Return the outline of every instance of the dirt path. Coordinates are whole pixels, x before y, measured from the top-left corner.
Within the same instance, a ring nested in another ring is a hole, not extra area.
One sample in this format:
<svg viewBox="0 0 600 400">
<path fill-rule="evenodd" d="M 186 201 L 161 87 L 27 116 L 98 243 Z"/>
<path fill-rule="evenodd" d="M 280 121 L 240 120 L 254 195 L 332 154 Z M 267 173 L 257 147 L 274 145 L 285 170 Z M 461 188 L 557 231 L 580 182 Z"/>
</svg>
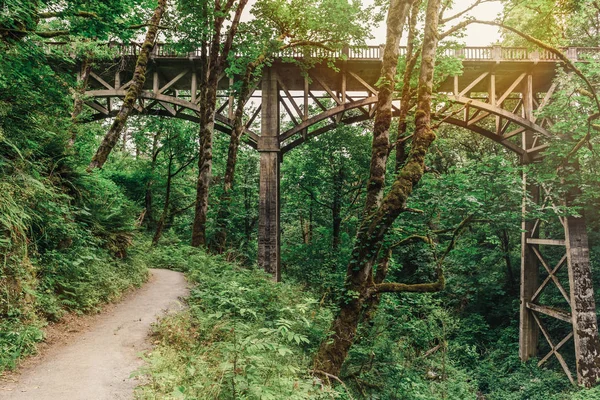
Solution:
<svg viewBox="0 0 600 400">
<path fill-rule="evenodd" d="M 109 311 L 95 317 L 88 330 L 72 337 L 69 344 L 52 346 L 46 351 L 41 361 L 25 368 L 16 378 L 17 382 L 7 383 L 0 382 L 0 399 L 21 400 L 98 400 L 133 399 L 133 388 L 139 383 L 129 375 L 143 364 L 137 354 L 150 347 L 148 336 L 151 324 L 167 310 L 179 310 L 182 306 L 178 298 L 187 294 L 187 284 L 182 273 L 165 270 L 151 270 L 152 275 L 148 283 L 128 296 Z"/>
</svg>

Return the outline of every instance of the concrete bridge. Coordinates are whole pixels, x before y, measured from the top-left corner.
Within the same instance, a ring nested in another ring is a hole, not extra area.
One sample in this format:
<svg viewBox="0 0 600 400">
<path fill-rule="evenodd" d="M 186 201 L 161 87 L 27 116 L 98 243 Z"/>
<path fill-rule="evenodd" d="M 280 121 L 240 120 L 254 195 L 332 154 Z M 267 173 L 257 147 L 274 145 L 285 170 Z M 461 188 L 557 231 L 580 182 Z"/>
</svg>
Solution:
<svg viewBox="0 0 600 400">
<path fill-rule="evenodd" d="M 261 80 L 248 100 L 245 141 L 260 153 L 259 255 L 258 263 L 278 279 L 280 275 L 279 180 L 280 163 L 285 154 L 311 138 L 331 130 L 341 124 L 349 124 L 371 119 L 375 115 L 378 94 L 376 85 L 381 69 L 382 48 L 378 46 L 344 48 L 337 53 L 292 51 L 277 54 L 272 65 L 264 69 Z M 562 228 L 559 237 L 550 237 L 540 228 L 545 218 L 523 221 L 521 273 L 520 357 L 525 360 L 537 355 L 540 331 L 549 345 L 550 351 L 538 361 L 541 366 L 554 355 L 570 380 L 588 384 L 600 376 L 598 332 L 592 290 L 590 299 L 591 277 L 586 229 L 583 218 L 554 216 Z M 490 47 L 469 47 L 444 51 L 441 56 L 462 60 L 462 74 L 440 78 L 436 119 L 479 134 L 502 145 L 526 163 L 539 159 L 548 145 L 544 139 L 551 136 L 551 121 L 539 114 L 551 100 L 557 85 L 553 81 L 559 61 L 555 55 L 546 51 L 532 52 L 524 48 Z M 145 86 L 135 110 L 137 114 L 163 116 L 198 122 L 198 71 L 200 55 L 198 51 L 181 54 L 165 45 L 157 45 L 153 50 Z M 118 46 L 118 62 L 108 63 L 93 71 L 86 94 L 86 104 L 95 111 L 93 120 L 114 117 L 131 81 L 139 45 Z M 228 89 L 237 77 L 223 77 L 219 84 L 221 98 L 216 117 L 216 128 L 226 133 L 231 131 L 234 101 Z M 545 326 L 549 317 L 572 324 L 572 332 L 560 341 L 555 341 Z M 551 214 L 558 208 L 543 189 L 529 185 L 523 179 L 524 189 Z M 543 305 L 542 294 L 553 284 L 565 299 L 564 310 Z M 564 53 L 574 61 L 589 61 L 598 58 L 600 49 L 568 48 Z M 336 68 L 330 68 L 326 62 L 318 63 L 304 75 L 298 65 L 289 61 L 307 58 L 327 58 Z M 559 352 L 571 338 L 574 344 L 576 375 Z M 543 254 L 550 248 L 560 248 L 563 255 L 556 264 L 551 264 Z M 569 293 L 564 288 L 558 274 L 563 266 L 567 266 Z"/>
</svg>

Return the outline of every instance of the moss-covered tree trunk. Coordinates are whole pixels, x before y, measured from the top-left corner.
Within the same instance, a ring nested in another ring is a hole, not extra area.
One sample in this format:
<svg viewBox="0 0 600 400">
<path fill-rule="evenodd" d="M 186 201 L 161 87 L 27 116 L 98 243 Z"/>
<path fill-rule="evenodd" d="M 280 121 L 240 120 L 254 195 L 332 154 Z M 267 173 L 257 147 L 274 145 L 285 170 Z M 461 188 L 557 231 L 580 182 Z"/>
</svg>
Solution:
<svg viewBox="0 0 600 400">
<path fill-rule="evenodd" d="M 71 115 L 72 126 L 71 129 L 71 136 L 67 144 L 67 147 L 72 148 L 76 140 L 77 132 L 76 126 L 79 121 L 77 120 L 83 109 L 84 101 L 83 96 L 88 87 L 92 64 L 90 59 L 86 57 L 83 62 L 81 69 L 81 74 L 79 78 L 79 86 L 74 93 L 74 100 L 73 109 Z"/>
<path fill-rule="evenodd" d="M 213 84 L 213 80 L 209 80 L 205 95 L 202 100 L 206 102 L 202 108 L 200 118 L 200 151 L 198 163 L 198 175 L 196 191 L 195 214 L 192 231 L 192 246 L 206 246 L 206 226 L 208 207 L 208 200 L 210 181 L 212 174 L 212 152 L 214 123 L 217 95 L 217 87 L 218 81 L 215 80 Z"/>
<path fill-rule="evenodd" d="M 396 162 L 395 171 L 398 172 L 406 160 L 407 152 L 406 150 L 408 141 L 407 131 L 408 125 L 407 118 L 412 105 L 411 100 L 413 93 L 410 83 L 420 52 L 414 50 L 417 34 L 417 27 L 419 8 L 422 0 L 416 0 L 413 5 L 411 11 L 411 15 L 409 21 L 409 29 L 407 41 L 406 58 L 406 67 L 403 76 L 401 95 L 400 112 L 399 110 L 397 137 L 395 145 L 396 155 Z"/>
<path fill-rule="evenodd" d="M 416 62 L 420 54 L 420 50 L 415 52 L 415 45 L 417 33 L 417 24 L 421 0 L 415 0 L 410 11 L 410 17 L 408 20 L 408 33 L 406 55 L 406 65 L 403 75 L 401 95 L 401 101 L 398 119 L 397 138 L 393 147 L 396 152 L 395 172 L 397 173 L 405 163 L 407 158 L 407 146 L 410 135 L 406 135 L 408 126 L 407 120 L 409 112 L 412 107 L 411 99 L 413 92 L 410 83 L 416 66 Z M 387 276 L 392 249 L 389 247 L 382 250 L 381 258 L 377 263 L 375 274 L 374 284 L 379 284 L 384 282 Z M 381 299 L 381 292 L 366 299 L 365 298 L 364 313 L 362 321 L 365 324 L 370 322 L 379 306 Z"/>
<path fill-rule="evenodd" d="M 160 134 L 161 133 L 157 132 L 153 134 L 153 138 L 151 152 L 150 175 L 148 180 L 146 184 L 145 199 L 145 212 L 143 221 L 146 225 L 149 230 L 154 226 L 153 199 L 153 194 L 152 190 L 154 183 L 154 176 L 156 168 L 157 159 L 159 154 L 161 150 L 158 144 Z"/>
<path fill-rule="evenodd" d="M 136 65 L 132 82 L 128 89 L 122 105 L 109 130 L 98 148 L 89 165 L 86 171 L 90 172 L 96 168 L 102 168 L 109 155 L 117 143 L 126 124 L 128 118 L 131 113 L 144 85 L 147 66 L 151 51 L 154 46 L 159 29 L 159 25 L 166 8 L 167 0 L 158 0 L 158 4 L 151 19 L 145 39 L 137 59 Z"/>
<path fill-rule="evenodd" d="M 229 1 L 222 9 L 220 0 L 215 2 L 215 11 L 214 30 L 207 61 L 206 80 L 202 79 L 201 98 L 202 103 L 199 117 L 200 121 L 200 147 L 198 165 L 199 170 L 196 188 L 195 214 L 192 229 L 192 246 L 206 246 L 207 242 L 206 231 L 206 225 L 208 209 L 208 200 L 210 181 L 212 173 L 212 151 L 215 115 L 219 77 L 224 70 L 226 61 L 233 44 L 233 39 L 237 31 L 242 13 L 248 0 L 240 0 L 236 9 L 224 43 L 221 43 L 221 30 L 226 17 L 233 5 L 233 1 Z"/>
<path fill-rule="evenodd" d="M 384 50 L 379 89 L 377 107 L 374 122 L 372 146 L 372 153 L 370 165 L 370 175 L 367 185 L 367 194 L 364 214 L 367 215 L 378 206 L 382 198 L 385 181 L 386 164 L 389 152 L 389 130 L 392 118 L 392 105 L 399 54 L 399 47 L 406 16 L 414 0 L 392 0 L 389 9 L 387 19 L 387 25 L 386 44 Z"/>
<path fill-rule="evenodd" d="M 415 184 L 423 177 L 425 156 L 435 137 L 430 125 L 431 115 L 431 96 L 433 83 L 434 63 L 437 46 L 437 29 L 439 14 L 440 0 L 428 0 L 426 17 L 415 121 L 416 125 L 411 149 L 406 162 L 398 174 L 389 192 L 383 199 L 377 208 L 373 200 L 382 195 L 375 192 L 373 185 L 379 185 L 383 190 L 383 181 L 378 181 L 383 174 L 381 168 L 385 168 L 382 142 L 385 133 L 389 128 L 391 117 L 379 116 L 375 121 L 381 125 L 374 127 L 373 155 L 380 158 L 371 164 L 371 178 L 369 182 L 369 198 L 366 204 L 365 215 L 358 231 L 346 276 L 346 294 L 339 305 L 340 309 L 331 327 L 331 339 L 323 342 L 316 357 L 314 369 L 332 375 L 338 375 L 349 350 L 353 343 L 365 300 L 379 293 L 390 292 L 423 292 L 439 290 L 444 284 L 443 276 L 439 275 L 437 282 L 411 285 L 396 283 L 376 283 L 373 274 L 373 267 L 378 259 L 384 236 L 401 212 L 405 211 L 407 202 Z M 395 63 L 398 57 L 397 48 L 397 41 L 404 17 L 413 1 L 393 0 L 387 17 L 388 35 L 384 56 L 384 65 Z M 389 89 L 380 91 L 380 95 L 392 97 L 393 75 L 391 80 L 383 79 L 383 85 L 388 85 Z M 378 109 L 378 113 L 387 114 L 387 109 Z M 383 77 L 389 76 L 387 70 L 382 72 Z"/>
</svg>

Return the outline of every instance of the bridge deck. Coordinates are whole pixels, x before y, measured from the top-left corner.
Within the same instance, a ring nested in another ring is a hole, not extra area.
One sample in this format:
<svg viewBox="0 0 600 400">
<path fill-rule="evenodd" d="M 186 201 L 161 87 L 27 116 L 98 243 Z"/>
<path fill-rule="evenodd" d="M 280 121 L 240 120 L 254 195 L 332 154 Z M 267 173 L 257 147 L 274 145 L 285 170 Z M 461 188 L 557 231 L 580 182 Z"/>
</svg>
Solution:
<svg viewBox="0 0 600 400">
<path fill-rule="evenodd" d="M 550 85 L 555 73 L 559 61 L 555 54 L 547 52 L 532 52 L 525 48 L 483 47 L 468 47 L 461 49 L 446 49 L 441 57 L 454 57 L 458 60 L 462 60 L 463 71 L 459 79 L 471 82 L 484 72 L 493 73 L 496 77 L 497 90 L 501 91 L 507 88 L 523 71 L 536 76 L 533 86 L 534 92 L 545 92 Z M 327 56 L 334 60 L 333 64 L 341 71 L 347 71 L 350 75 L 346 81 L 346 91 L 364 91 L 365 86 L 352 77 L 352 73 L 357 75 L 370 86 L 375 86 L 380 73 L 382 48 L 378 46 L 370 46 L 346 49 L 335 53 L 309 54 L 309 56 Z M 198 51 L 182 54 L 171 50 L 165 45 L 157 45 L 152 53 L 150 70 L 155 69 L 160 71 L 162 80 L 170 81 L 185 70 L 195 71 L 199 68 L 200 56 Z M 289 51 L 278 55 L 274 65 L 283 84 L 291 91 L 304 91 L 304 80 L 300 67 L 290 62 L 292 58 L 298 60 L 307 54 Z M 119 54 L 123 57 L 123 64 L 107 64 L 98 70 L 103 72 L 99 75 L 108 81 L 112 80 L 118 67 L 123 69 L 121 80 L 125 82 L 131 79 L 137 53 L 137 45 L 131 45 L 120 48 Z M 312 71 L 333 91 L 341 91 L 342 79 L 341 74 L 328 67 L 326 63 L 316 64 Z M 600 49 L 570 48 L 564 51 L 568 57 L 576 61 L 583 61 L 600 54 Z M 178 80 L 171 88 L 178 90 L 190 90 L 191 73 Z M 452 92 L 454 85 L 453 76 L 443 79 L 437 90 L 441 92 Z M 483 92 L 489 90 L 483 81 L 471 89 L 475 92 Z M 313 79 L 309 90 L 322 90 L 321 85 Z M 152 79 L 147 79 L 145 89 L 151 90 L 153 84 Z M 221 89 L 227 89 L 228 80 L 221 80 Z M 405 52 L 405 48 L 401 48 L 401 54 Z M 96 82 L 96 88 L 102 88 Z"/>
</svg>

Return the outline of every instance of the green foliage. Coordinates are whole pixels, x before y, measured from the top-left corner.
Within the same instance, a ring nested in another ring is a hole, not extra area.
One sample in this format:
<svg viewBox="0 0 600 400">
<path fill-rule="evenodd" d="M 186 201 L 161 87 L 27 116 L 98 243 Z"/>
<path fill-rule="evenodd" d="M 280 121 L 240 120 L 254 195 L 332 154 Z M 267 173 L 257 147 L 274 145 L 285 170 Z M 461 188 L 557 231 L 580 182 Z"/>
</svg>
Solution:
<svg viewBox="0 0 600 400">
<path fill-rule="evenodd" d="M 373 319 L 366 318 L 338 381 L 332 378 L 333 389 L 311 374 L 312 359 L 339 300 L 355 298 L 360 293 L 344 290 L 344 274 L 361 217 L 371 144 L 370 125 L 342 126 L 325 135 L 309 137 L 321 124 L 310 128 L 307 142 L 285 155 L 282 167 L 282 262 L 285 284 L 273 284 L 264 274 L 223 261 L 235 259 L 248 266 L 256 259 L 259 154 L 242 144 L 227 224 L 228 253 L 219 259 L 187 246 L 193 210 L 198 127 L 188 121 L 132 117 L 123 141 L 103 171 L 81 174 L 106 128 L 100 123 L 74 124 L 69 117 L 75 80 L 63 71 L 75 69 L 72 54 L 95 61 L 112 58 L 111 50 L 98 45 L 99 41 L 135 38 L 140 31 L 126 27 L 146 21 L 154 1 L 53 1 L 33 2 L 8 0 L 0 3 L 0 370 L 11 368 L 43 338 L 43 326 L 69 312 L 91 312 L 146 279 L 146 265 L 184 271 L 194 286 L 186 311 L 166 318 L 155 327 L 156 349 L 147 356 L 148 365 L 140 372 L 149 380 L 137 392 L 138 398 L 243 399 L 329 398 L 400 399 L 578 400 L 599 398 L 599 390 L 577 391 L 551 363 L 547 369 L 518 360 L 518 273 L 522 167 L 507 150 L 473 135 L 442 127 L 426 163 L 426 173 L 407 204 L 415 212 L 403 213 L 386 239 L 386 247 L 414 234 L 429 238 L 434 244 L 417 243 L 393 248 L 387 280 L 407 283 L 428 282 L 435 278 L 436 261 L 451 240 L 455 227 L 468 216 L 473 218 L 444 262 L 447 289 L 435 295 L 385 294 Z M 321 0 L 259 0 L 253 4 L 254 21 L 241 22 L 227 69 L 228 76 L 244 74 L 247 64 L 287 46 L 309 53 L 363 42 L 381 14 L 357 1 Z M 596 111 L 585 86 L 566 71 L 559 71 L 559 91 L 537 120 L 550 119 L 556 132 L 544 161 L 526 169 L 529 176 L 561 187 L 580 189 L 585 193 L 571 210 L 588 216 L 591 243 L 600 243 L 598 135 L 586 118 Z M 503 21 L 555 45 L 598 46 L 597 10 L 591 1 L 507 0 Z M 175 1 L 164 20 L 163 38 L 179 51 L 192 51 L 213 36 L 214 3 L 210 1 Z M 226 136 L 215 136 L 207 233 L 214 233 L 228 144 Z M 463 65 L 446 50 L 458 48 L 455 42 L 444 42 L 438 51 L 435 84 L 461 72 Z M 163 214 L 167 223 L 159 247 L 152 248 L 144 241 L 131 246 L 136 224 L 152 231 Z M 66 47 L 46 50 L 33 32 L 68 30 Z M 556 172 L 575 145 L 592 129 L 575 162 Z M 598 63 L 582 63 L 579 67 L 593 83 L 600 80 Z M 600 246 L 592 245 L 591 253 L 594 266 L 600 261 Z M 523 41 L 508 34 L 506 43 L 522 45 Z M 389 164 L 386 180 L 394 179 L 394 165 Z M 71 149 L 67 145 L 73 133 L 78 138 Z M 56 13 L 52 18 L 39 18 L 44 11 Z M 406 60 L 400 59 L 398 71 L 402 73 Z M 348 110 L 346 118 L 362 111 Z M 550 327 L 560 334 L 566 328 Z M 410 85 L 416 87 L 416 71 Z"/>
<path fill-rule="evenodd" d="M 72 126 L 69 116 L 70 103 L 69 86 L 72 82 L 50 68 L 46 53 L 34 41 L 25 40 L 9 44 L 0 42 L 0 179 L 0 369 L 14 368 L 20 358 L 35 351 L 35 343 L 43 339 L 43 326 L 49 321 L 57 321 L 66 312 L 89 312 L 98 309 L 102 303 L 116 299 L 127 288 L 141 284 L 146 278 L 145 266 L 123 260 L 131 241 L 137 209 L 116 184 L 101 173 L 91 176 L 81 174 L 77 167 L 82 164 L 78 155 L 67 148 Z M 65 66 L 73 62 L 65 60 Z"/>
<path fill-rule="evenodd" d="M 147 376 L 149 383 L 138 388 L 137 398 L 144 399 L 162 398 L 213 399 L 241 398 L 246 399 L 306 399 L 329 398 L 337 394 L 309 375 L 311 356 L 322 339 L 331 316 L 329 310 L 321 307 L 311 295 L 290 284 L 274 284 L 260 271 L 245 269 L 208 255 L 197 249 L 180 244 L 176 246 L 160 246 L 144 254 L 145 261 L 156 267 L 172 266 L 177 269 L 186 269 L 189 281 L 195 285 L 188 300 L 189 309 L 181 314 L 166 318 L 156 327 L 155 340 L 157 346 L 147 358 L 148 365 L 140 372 Z"/>
</svg>

